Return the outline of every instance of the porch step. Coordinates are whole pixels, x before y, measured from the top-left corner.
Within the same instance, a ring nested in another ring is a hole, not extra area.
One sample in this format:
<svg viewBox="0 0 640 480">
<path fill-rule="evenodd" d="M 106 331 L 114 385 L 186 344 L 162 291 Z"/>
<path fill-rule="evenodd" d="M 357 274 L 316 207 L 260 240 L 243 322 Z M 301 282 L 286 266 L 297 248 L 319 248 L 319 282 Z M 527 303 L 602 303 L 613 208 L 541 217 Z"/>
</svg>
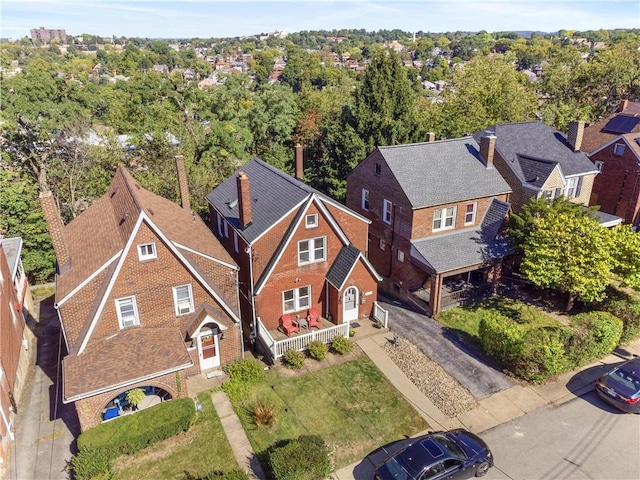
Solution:
<svg viewBox="0 0 640 480">
<path fill-rule="evenodd" d="M 216 377 L 219 377 L 223 375 L 223 372 L 220 370 L 214 370 L 216 371 L 211 371 L 207 373 L 206 374 L 206 378 L 209 379 Z"/>
</svg>

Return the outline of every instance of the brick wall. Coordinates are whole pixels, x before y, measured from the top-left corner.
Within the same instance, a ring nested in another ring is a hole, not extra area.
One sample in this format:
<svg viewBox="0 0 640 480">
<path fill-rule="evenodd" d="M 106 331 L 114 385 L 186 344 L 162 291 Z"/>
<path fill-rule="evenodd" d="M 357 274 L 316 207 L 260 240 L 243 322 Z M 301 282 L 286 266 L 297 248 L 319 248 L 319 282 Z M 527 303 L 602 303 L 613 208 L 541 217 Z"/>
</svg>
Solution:
<svg viewBox="0 0 640 480">
<path fill-rule="evenodd" d="M 596 176 L 589 205 L 600 205 L 601 211 L 622 217 L 625 223 L 632 224 L 640 212 L 640 169 L 637 165 L 638 161 L 635 153 L 626 145 L 623 153 L 620 157 L 613 154 L 615 144 L 620 142 L 614 142 L 613 144 L 591 156 L 592 161 L 600 161 L 604 164 L 601 173 Z"/>
</svg>

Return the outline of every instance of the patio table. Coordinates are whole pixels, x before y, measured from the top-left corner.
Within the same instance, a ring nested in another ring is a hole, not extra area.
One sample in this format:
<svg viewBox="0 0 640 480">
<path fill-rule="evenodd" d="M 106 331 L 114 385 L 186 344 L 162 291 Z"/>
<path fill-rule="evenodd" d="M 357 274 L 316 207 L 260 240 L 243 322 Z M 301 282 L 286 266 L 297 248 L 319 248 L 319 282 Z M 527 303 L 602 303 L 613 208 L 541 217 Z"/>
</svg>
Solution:
<svg viewBox="0 0 640 480">
<path fill-rule="evenodd" d="M 306 318 L 301 318 L 297 319 L 298 326 L 300 327 L 308 330 L 308 322 Z"/>
</svg>

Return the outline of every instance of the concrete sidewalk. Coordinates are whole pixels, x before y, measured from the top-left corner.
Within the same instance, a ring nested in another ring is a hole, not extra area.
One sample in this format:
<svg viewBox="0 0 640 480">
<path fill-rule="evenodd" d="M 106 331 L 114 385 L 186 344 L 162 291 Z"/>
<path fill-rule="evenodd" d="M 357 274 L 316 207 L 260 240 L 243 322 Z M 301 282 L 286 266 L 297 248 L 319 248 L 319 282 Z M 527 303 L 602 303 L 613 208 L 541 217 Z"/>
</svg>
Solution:
<svg viewBox="0 0 640 480">
<path fill-rule="evenodd" d="M 455 418 L 447 417 L 423 394 L 413 384 L 385 353 L 381 345 L 393 338 L 393 333 L 387 332 L 358 340 L 358 344 L 390 381 L 417 410 L 434 430 L 447 430 L 460 427 L 479 433 L 512 420 L 544 405 L 558 405 L 572 400 L 592 390 L 595 380 L 615 364 L 640 355 L 640 339 L 635 340 L 625 347 L 617 349 L 613 354 L 575 371 L 562 374 L 554 381 L 541 385 L 521 384 L 496 393 L 487 398 L 480 400 L 478 407 Z M 333 476 L 335 480 L 361 480 L 373 478 L 374 464 L 383 458 L 379 455 L 371 455 L 374 459 L 368 458 L 336 471 Z"/>
</svg>

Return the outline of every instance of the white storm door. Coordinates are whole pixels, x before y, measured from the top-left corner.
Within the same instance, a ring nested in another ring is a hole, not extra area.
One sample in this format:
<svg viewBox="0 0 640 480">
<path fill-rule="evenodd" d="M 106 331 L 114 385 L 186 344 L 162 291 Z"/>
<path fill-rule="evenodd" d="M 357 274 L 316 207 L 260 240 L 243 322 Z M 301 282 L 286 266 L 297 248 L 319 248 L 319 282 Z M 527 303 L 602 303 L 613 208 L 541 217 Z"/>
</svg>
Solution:
<svg viewBox="0 0 640 480">
<path fill-rule="evenodd" d="M 218 335 L 213 334 L 211 330 L 207 329 L 200 332 L 198 339 L 198 349 L 200 365 L 200 369 L 203 370 L 211 369 L 220 365 L 219 347 L 218 340 Z"/>
<path fill-rule="evenodd" d="M 343 322 L 357 320 L 359 315 L 358 306 L 358 291 L 356 287 L 350 287 L 345 290 L 343 300 Z"/>
</svg>

